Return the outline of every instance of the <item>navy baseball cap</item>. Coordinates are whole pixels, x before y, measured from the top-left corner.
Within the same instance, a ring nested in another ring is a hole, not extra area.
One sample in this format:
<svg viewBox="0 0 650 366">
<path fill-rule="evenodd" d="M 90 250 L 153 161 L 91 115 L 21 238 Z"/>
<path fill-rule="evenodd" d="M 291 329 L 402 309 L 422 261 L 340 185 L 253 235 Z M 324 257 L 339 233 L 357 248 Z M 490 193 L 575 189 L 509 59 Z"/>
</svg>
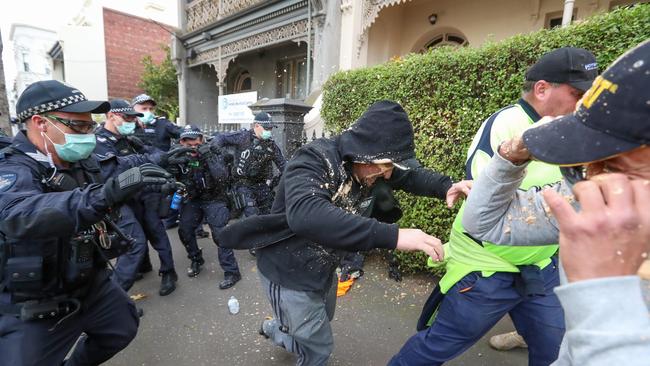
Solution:
<svg viewBox="0 0 650 366">
<path fill-rule="evenodd" d="M 76 113 L 106 113 L 110 108 L 110 104 L 106 101 L 89 101 L 82 92 L 73 87 L 56 80 L 45 80 L 30 84 L 23 92 L 18 99 L 16 106 L 17 117 L 19 121 L 23 121 L 35 115 L 53 111 Z"/>
<path fill-rule="evenodd" d="M 269 114 L 265 112 L 258 112 L 254 117 L 254 123 L 258 123 L 259 124 L 264 128 L 268 129 L 276 127 L 276 125 L 272 122 L 270 114 Z"/>
<path fill-rule="evenodd" d="M 590 88 L 593 81 L 598 74 L 598 65 L 594 55 L 589 51 L 585 49 L 572 47 L 563 47 L 549 52 L 545 54 L 533 65 L 527 71 L 525 77 L 527 81 L 536 81 L 543 80 L 550 82 L 564 84 L 568 84 L 580 90 L 585 91 Z"/>
<path fill-rule="evenodd" d="M 523 135 L 524 142 L 532 156 L 541 161 L 553 164 L 567 166 L 581 165 L 607 159 L 650 143 L 650 41 L 645 41 L 621 56 L 600 76 L 594 82 L 581 100 L 577 110 L 571 114 L 527 130 Z"/>
<path fill-rule="evenodd" d="M 131 106 L 133 106 L 137 104 L 141 104 L 147 102 L 151 102 L 155 107 L 157 104 L 154 99 L 150 96 L 146 94 L 141 94 L 136 96 L 132 99 Z"/>
<path fill-rule="evenodd" d="M 196 126 L 190 125 L 186 125 L 180 134 L 180 139 L 186 139 L 184 138 L 193 139 L 191 140 L 196 139 L 203 136 L 201 129 Z"/>
<path fill-rule="evenodd" d="M 125 100 L 121 99 L 114 99 L 110 101 L 110 108 L 109 112 L 115 113 L 119 113 L 131 116 L 143 117 L 144 115 L 134 110 L 132 106 Z"/>
</svg>

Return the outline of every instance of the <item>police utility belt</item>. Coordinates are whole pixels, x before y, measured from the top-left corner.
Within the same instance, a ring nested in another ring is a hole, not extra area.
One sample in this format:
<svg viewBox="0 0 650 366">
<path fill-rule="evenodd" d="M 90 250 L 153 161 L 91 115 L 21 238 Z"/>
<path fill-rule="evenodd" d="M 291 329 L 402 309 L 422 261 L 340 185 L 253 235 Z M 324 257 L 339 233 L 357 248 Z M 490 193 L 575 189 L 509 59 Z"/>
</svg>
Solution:
<svg viewBox="0 0 650 366">
<path fill-rule="evenodd" d="M 93 225 L 87 230 L 74 234 L 66 242 L 57 237 L 51 238 L 18 240 L 0 235 L 0 291 L 11 295 L 11 304 L 0 304 L 0 314 L 16 316 L 25 321 L 32 320 L 61 318 L 61 321 L 77 312 L 80 307 L 80 299 L 84 298 L 98 273 L 104 270 L 108 260 L 125 253 L 133 243 L 133 239 L 126 236 L 119 230 L 111 217 L 106 216 L 103 220 Z M 46 192 L 68 191 L 92 183 L 102 183 L 101 173 L 95 160 L 85 160 L 75 164 L 71 170 L 48 175 L 48 169 L 36 162 L 29 165 L 32 170 L 38 169 Z"/>
</svg>

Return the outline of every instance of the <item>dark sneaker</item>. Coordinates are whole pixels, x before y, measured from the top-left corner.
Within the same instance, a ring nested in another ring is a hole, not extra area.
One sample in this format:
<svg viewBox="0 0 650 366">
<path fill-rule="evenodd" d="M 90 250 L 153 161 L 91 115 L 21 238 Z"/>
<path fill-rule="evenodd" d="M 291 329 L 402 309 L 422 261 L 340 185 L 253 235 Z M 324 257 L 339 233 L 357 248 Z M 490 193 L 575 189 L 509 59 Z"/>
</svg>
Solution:
<svg viewBox="0 0 650 366">
<path fill-rule="evenodd" d="M 227 274 L 224 279 L 224 280 L 219 283 L 219 289 L 224 290 L 233 287 L 237 282 L 241 280 L 241 275 L 239 274 Z"/>
<path fill-rule="evenodd" d="M 173 270 L 161 274 L 162 278 L 159 293 L 160 296 L 165 296 L 171 294 L 176 288 L 176 284 L 178 277 L 175 271 Z"/>
</svg>

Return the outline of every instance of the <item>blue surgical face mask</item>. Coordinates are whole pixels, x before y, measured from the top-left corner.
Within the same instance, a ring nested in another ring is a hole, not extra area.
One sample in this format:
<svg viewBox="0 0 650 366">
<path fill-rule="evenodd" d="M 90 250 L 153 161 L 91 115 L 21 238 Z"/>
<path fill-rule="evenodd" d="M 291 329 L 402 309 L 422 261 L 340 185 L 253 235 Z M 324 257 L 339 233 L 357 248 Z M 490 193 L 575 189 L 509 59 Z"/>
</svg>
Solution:
<svg viewBox="0 0 650 366">
<path fill-rule="evenodd" d="M 116 126 L 118 131 L 121 135 L 129 135 L 133 134 L 136 126 L 135 127 L 135 122 L 123 122 L 120 126 Z"/>
<path fill-rule="evenodd" d="M 149 124 L 154 121 L 155 116 L 154 115 L 152 112 L 148 111 L 144 112 L 143 113 L 144 117 L 138 117 L 138 118 L 142 123 Z"/>
<path fill-rule="evenodd" d="M 42 135 L 48 139 L 53 145 L 60 159 L 69 162 L 76 162 L 88 158 L 94 150 L 96 145 L 96 138 L 94 133 L 86 134 L 69 134 L 64 132 L 50 121 L 47 121 L 55 128 L 64 134 L 65 140 L 65 144 L 55 144 L 46 134 L 42 133 Z"/>
<path fill-rule="evenodd" d="M 272 132 L 268 130 L 264 130 L 261 135 L 261 139 L 266 140 L 270 139 L 272 136 Z"/>
</svg>

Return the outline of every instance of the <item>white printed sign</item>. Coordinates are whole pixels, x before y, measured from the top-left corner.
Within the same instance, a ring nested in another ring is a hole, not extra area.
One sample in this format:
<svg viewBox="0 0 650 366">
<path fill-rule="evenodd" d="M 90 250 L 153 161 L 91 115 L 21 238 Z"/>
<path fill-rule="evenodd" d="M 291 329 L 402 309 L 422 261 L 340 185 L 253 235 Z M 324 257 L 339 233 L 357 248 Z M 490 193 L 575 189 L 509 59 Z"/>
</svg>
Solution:
<svg viewBox="0 0 650 366">
<path fill-rule="evenodd" d="M 218 96 L 218 120 L 220 124 L 235 124 L 233 123 L 245 124 L 249 123 L 253 120 L 254 116 L 248 106 L 256 102 L 257 102 L 257 91 L 251 92 Z"/>
</svg>

